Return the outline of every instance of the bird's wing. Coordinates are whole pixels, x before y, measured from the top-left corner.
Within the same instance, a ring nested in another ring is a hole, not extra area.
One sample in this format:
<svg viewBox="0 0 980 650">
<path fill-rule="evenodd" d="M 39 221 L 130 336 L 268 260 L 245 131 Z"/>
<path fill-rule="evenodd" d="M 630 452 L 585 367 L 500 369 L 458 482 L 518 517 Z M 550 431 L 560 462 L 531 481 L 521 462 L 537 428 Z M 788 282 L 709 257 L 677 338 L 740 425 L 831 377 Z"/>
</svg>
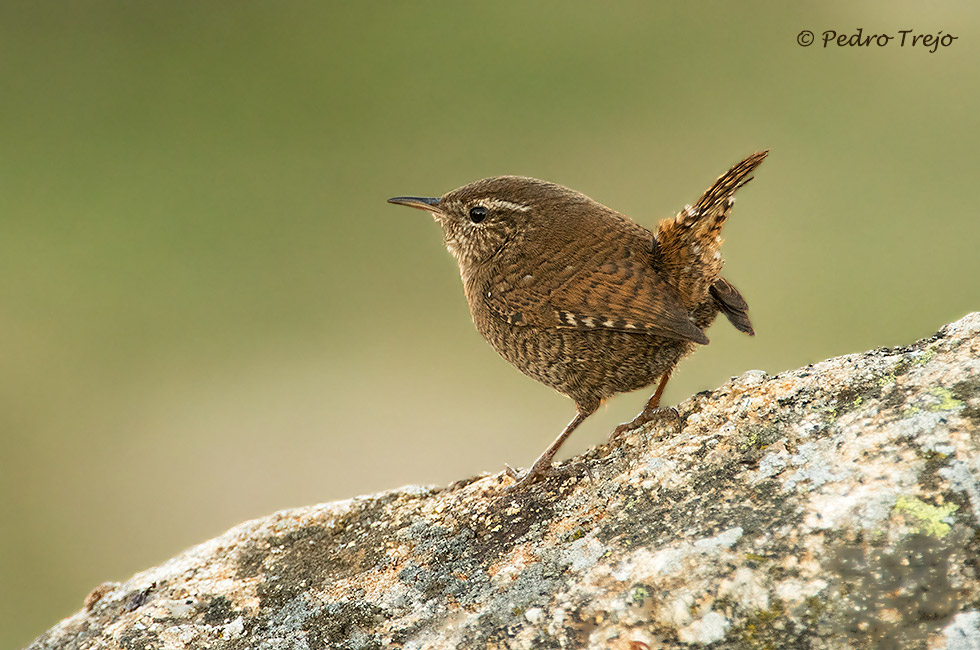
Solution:
<svg viewBox="0 0 980 650">
<path fill-rule="evenodd" d="M 675 294 L 646 261 L 634 258 L 619 261 L 609 261 L 590 267 L 566 271 L 570 273 L 562 283 L 552 289 L 544 289 L 534 272 L 552 270 L 509 267 L 507 271 L 498 272 L 488 284 L 494 289 L 483 294 L 491 314 L 513 325 L 587 330 L 602 329 L 655 335 L 705 344 L 709 342 L 703 331 L 691 322 L 688 312 L 680 303 Z"/>
</svg>

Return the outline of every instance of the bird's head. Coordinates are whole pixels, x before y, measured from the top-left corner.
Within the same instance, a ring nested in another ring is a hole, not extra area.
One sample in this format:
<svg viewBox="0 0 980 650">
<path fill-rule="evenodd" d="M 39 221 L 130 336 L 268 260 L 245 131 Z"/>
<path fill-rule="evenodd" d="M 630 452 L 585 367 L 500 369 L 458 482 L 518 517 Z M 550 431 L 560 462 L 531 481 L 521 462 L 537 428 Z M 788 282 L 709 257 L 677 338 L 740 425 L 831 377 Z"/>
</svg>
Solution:
<svg viewBox="0 0 980 650">
<path fill-rule="evenodd" d="M 531 238 L 553 235 L 562 230 L 559 220 L 573 218 L 578 209 L 594 203 L 584 195 L 562 186 L 532 178 L 517 176 L 500 176 L 477 181 L 451 191 L 438 198 L 414 197 L 397 197 L 389 199 L 389 203 L 404 205 L 430 212 L 443 229 L 446 246 L 457 259 L 462 269 L 487 263 L 508 246 L 519 246 Z"/>
</svg>

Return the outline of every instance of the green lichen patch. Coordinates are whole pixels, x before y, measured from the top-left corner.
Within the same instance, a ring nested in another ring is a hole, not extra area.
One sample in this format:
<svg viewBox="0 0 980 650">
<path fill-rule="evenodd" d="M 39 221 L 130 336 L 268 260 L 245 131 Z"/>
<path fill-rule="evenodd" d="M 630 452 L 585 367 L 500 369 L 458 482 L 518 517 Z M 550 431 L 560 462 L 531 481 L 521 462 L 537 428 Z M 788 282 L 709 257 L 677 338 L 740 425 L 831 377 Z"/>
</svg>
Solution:
<svg viewBox="0 0 980 650">
<path fill-rule="evenodd" d="M 909 406 L 902 410 L 901 417 L 903 419 L 909 419 L 922 412 L 921 408 L 914 406 Z"/>
<path fill-rule="evenodd" d="M 869 379 L 857 381 L 839 390 L 832 401 L 832 406 L 828 411 L 835 419 L 848 412 L 858 409 L 866 399 L 878 399 L 881 395 L 881 389 L 884 384 L 880 380 Z M 890 374 L 893 380 L 896 375 Z"/>
<path fill-rule="evenodd" d="M 633 605 L 642 606 L 644 603 L 650 596 L 651 591 L 649 586 L 645 584 L 636 584 L 629 594 L 629 600 Z"/>
<path fill-rule="evenodd" d="M 963 402 L 955 398 L 951 390 L 937 385 L 929 390 L 929 394 L 939 399 L 938 403 L 932 404 L 927 408 L 932 411 L 947 411 L 959 409 L 963 407 Z"/>
<path fill-rule="evenodd" d="M 924 534 L 941 539 L 949 533 L 951 528 L 944 520 L 952 515 L 960 507 L 953 503 L 948 503 L 941 506 L 933 506 L 917 498 L 903 495 L 897 501 L 894 507 L 895 511 L 907 516 L 906 518 L 912 520 L 911 532 Z"/>
<path fill-rule="evenodd" d="M 783 605 L 778 600 L 768 609 L 755 611 L 748 614 L 742 623 L 729 632 L 728 637 L 737 641 L 736 647 L 748 650 L 777 650 L 793 647 L 798 640 L 799 633 L 795 625 L 788 620 Z"/>
<path fill-rule="evenodd" d="M 922 366 L 926 365 L 935 357 L 937 353 L 934 348 L 930 348 L 925 350 L 922 354 L 914 358 L 913 363 L 918 366 Z"/>
<path fill-rule="evenodd" d="M 758 450 L 764 449 L 784 436 L 784 429 L 781 427 L 769 427 L 758 429 L 750 429 L 738 445 L 739 451 L 745 452 L 751 449 Z"/>
</svg>

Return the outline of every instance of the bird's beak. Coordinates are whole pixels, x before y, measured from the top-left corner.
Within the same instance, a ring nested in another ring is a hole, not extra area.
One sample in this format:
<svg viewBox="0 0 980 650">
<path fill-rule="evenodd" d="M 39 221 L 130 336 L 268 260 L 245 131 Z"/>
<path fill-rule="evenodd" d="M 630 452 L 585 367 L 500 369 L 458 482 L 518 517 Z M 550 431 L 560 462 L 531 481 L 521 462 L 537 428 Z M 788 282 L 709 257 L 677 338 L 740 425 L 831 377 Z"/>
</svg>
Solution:
<svg viewBox="0 0 980 650">
<path fill-rule="evenodd" d="M 442 212 L 439 207 L 440 203 L 440 198 L 415 197 L 407 196 L 388 198 L 388 203 L 406 206 L 427 211 L 441 214 Z"/>
</svg>

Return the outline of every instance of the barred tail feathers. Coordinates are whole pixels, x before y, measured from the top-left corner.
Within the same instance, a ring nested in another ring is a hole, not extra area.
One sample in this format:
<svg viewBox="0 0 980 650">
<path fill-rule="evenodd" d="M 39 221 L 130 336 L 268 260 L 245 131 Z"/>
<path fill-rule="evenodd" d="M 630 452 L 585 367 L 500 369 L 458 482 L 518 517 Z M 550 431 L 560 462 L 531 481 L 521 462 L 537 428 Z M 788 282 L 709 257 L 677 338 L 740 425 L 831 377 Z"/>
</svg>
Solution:
<svg viewBox="0 0 980 650">
<path fill-rule="evenodd" d="M 675 288 L 686 308 L 692 309 L 706 298 L 711 286 L 719 276 L 723 264 L 719 248 L 723 241 L 720 232 L 735 202 L 733 194 L 752 179 L 750 174 L 763 162 L 769 150 L 753 154 L 733 167 L 718 179 L 702 196 L 694 206 L 687 206 L 674 218 L 661 221 L 653 244 L 658 269 L 665 280 Z"/>
</svg>

